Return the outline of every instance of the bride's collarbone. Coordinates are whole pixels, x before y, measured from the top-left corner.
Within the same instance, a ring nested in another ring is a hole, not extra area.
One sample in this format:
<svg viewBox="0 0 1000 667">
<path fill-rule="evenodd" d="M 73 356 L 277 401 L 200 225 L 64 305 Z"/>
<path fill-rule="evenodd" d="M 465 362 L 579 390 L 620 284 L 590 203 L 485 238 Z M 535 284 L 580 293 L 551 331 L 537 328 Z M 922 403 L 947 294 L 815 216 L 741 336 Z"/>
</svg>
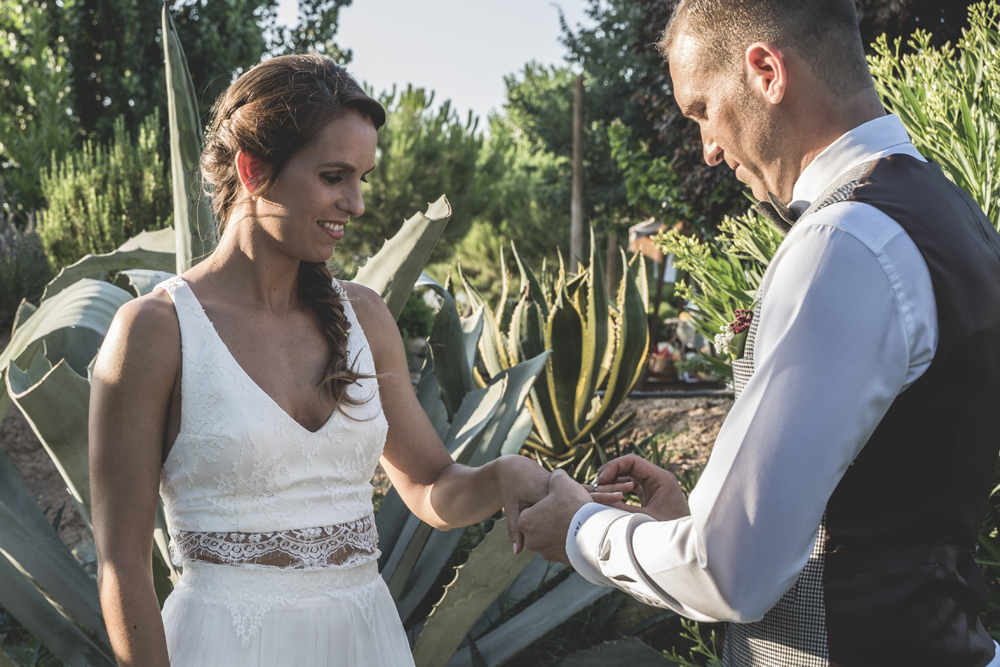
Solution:
<svg viewBox="0 0 1000 667">
<path fill-rule="evenodd" d="M 333 409 L 332 397 L 321 386 L 330 355 L 329 346 L 310 313 L 294 313 L 280 317 L 273 315 L 255 315 L 206 311 L 213 323 L 219 338 L 233 360 L 253 383 L 283 411 L 307 430 L 316 431 L 326 423 Z"/>
</svg>

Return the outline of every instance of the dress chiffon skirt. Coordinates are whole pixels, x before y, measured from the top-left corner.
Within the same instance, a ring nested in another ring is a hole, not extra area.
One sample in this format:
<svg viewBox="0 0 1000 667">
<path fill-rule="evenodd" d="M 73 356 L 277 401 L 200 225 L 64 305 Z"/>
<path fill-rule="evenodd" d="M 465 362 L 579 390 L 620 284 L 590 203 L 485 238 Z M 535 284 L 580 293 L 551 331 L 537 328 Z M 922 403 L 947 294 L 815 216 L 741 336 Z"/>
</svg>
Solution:
<svg viewBox="0 0 1000 667">
<path fill-rule="evenodd" d="M 347 568 L 308 570 L 242 567 L 186 561 L 181 581 L 167 599 L 162 612 L 171 667 L 270 667 L 287 665 L 297 667 L 404 667 L 414 665 L 410 648 L 393 602 L 374 562 Z"/>
</svg>

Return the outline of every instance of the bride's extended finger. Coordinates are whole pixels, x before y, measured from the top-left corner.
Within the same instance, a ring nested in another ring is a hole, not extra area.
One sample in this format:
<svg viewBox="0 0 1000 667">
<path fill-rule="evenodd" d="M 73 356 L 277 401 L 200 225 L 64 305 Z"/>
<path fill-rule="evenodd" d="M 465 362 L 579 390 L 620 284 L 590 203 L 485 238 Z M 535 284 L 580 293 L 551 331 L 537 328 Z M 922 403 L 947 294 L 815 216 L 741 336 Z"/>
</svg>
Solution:
<svg viewBox="0 0 1000 667">
<path fill-rule="evenodd" d="M 617 507 L 619 504 L 623 504 L 622 494 L 618 492 L 614 493 L 605 493 L 600 492 L 596 493 L 590 493 L 591 501 L 601 504 L 613 507 Z"/>
</svg>

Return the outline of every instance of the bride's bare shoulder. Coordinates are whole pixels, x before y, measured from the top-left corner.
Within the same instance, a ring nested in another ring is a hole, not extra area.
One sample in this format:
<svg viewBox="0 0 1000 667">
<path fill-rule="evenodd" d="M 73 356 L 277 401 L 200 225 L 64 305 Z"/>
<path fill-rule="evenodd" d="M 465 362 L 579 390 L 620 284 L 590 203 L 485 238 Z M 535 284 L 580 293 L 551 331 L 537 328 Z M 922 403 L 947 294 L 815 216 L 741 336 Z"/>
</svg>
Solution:
<svg viewBox="0 0 1000 667">
<path fill-rule="evenodd" d="M 101 349 L 98 360 L 98 368 L 102 366 L 107 370 L 116 369 L 120 372 L 127 372 L 131 368 L 142 369 L 151 376 L 158 374 L 171 375 L 179 367 L 181 338 L 179 324 L 173 301 L 164 289 L 160 288 L 148 294 L 132 300 L 120 307 L 115 316 Z"/>
<path fill-rule="evenodd" d="M 385 304 L 379 294 L 367 287 L 347 281 L 339 281 L 345 291 L 365 335 L 376 356 L 386 346 L 400 346 L 401 342 L 395 320 Z"/>
</svg>

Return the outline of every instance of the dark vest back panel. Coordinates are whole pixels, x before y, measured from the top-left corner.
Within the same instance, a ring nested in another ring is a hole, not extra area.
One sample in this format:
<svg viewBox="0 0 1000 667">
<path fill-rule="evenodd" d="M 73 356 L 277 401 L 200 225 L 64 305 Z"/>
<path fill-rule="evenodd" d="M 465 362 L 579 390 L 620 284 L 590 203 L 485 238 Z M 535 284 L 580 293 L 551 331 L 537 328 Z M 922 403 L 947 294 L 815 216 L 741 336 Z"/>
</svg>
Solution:
<svg viewBox="0 0 1000 667">
<path fill-rule="evenodd" d="M 796 584 L 760 622 L 729 626 L 723 660 L 724 667 L 888 667 L 984 667 L 992 659 L 995 646 L 978 621 L 977 611 L 985 602 L 986 588 L 972 555 L 1000 442 L 1000 238 L 973 199 L 949 182 L 934 164 L 896 154 L 852 169 L 819 198 L 802 217 L 842 200 L 871 204 L 900 224 L 922 253 L 931 276 L 938 311 L 939 343 L 931 366 L 891 407 L 830 498 L 814 551 Z M 760 303 L 747 341 L 747 357 L 733 364 L 737 395 L 754 372 L 753 343 L 761 310 Z"/>
<path fill-rule="evenodd" d="M 849 666 L 898 664 L 982 667 L 992 658 L 995 646 L 978 621 L 976 612 L 986 601 L 986 588 L 972 555 L 984 510 L 987 490 L 1000 448 L 1000 237 L 970 196 L 947 180 L 937 166 L 902 154 L 874 161 L 848 199 L 873 206 L 897 222 L 915 243 L 929 268 L 938 314 L 939 340 L 934 359 L 925 374 L 897 398 L 837 488 L 827 505 L 824 584 L 830 664 Z"/>
</svg>

